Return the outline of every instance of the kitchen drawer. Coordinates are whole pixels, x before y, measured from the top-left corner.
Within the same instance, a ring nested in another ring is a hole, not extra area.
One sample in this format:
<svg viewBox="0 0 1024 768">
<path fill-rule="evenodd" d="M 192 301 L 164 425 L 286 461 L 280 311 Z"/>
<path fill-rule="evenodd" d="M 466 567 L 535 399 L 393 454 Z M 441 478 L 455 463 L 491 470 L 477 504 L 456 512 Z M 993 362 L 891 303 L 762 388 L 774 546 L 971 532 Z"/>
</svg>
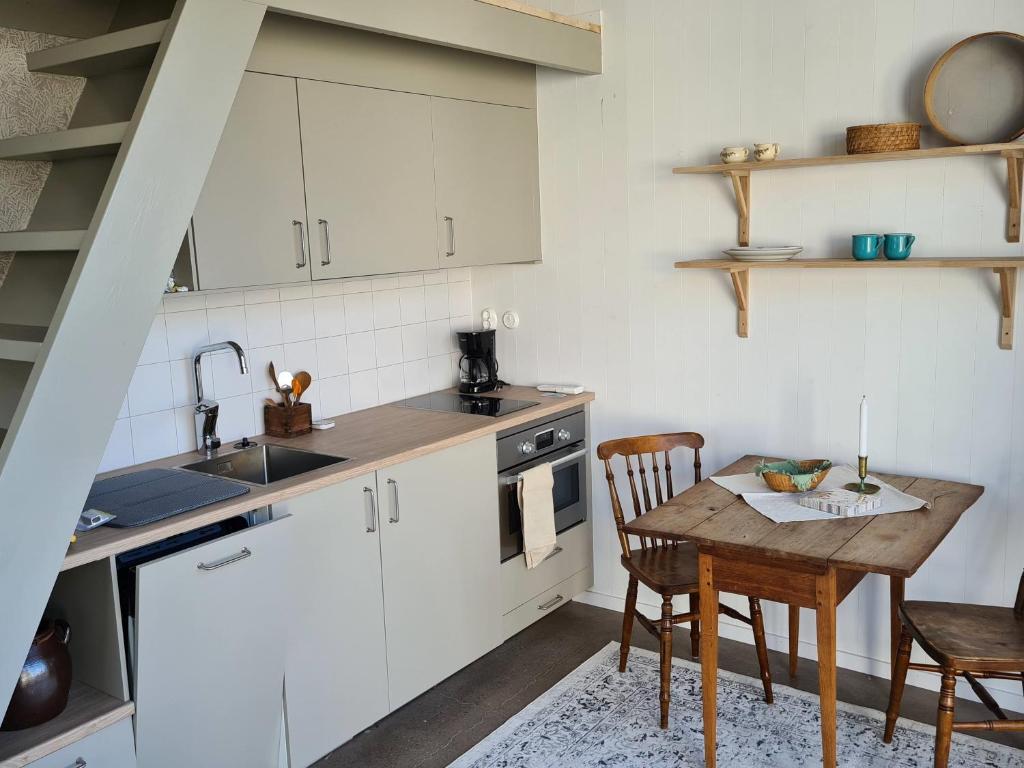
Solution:
<svg viewBox="0 0 1024 768">
<path fill-rule="evenodd" d="M 29 768 L 135 768 L 136 762 L 131 717 L 125 718 L 72 744 L 29 764 Z"/>
<path fill-rule="evenodd" d="M 587 521 L 564 532 L 557 537 L 557 550 L 533 570 L 526 568 L 525 558 L 521 555 L 507 561 L 501 565 L 502 602 L 502 614 L 508 613 L 584 568 L 592 564 L 592 525 Z"/>
<path fill-rule="evenodd" d="M 543 592 L 504 616 L 502 620 L 503 637 L 507 639 L 533 623 L 569 602 L 577 595 L 587 590 L 593 583 L 593 568 L 589 565 L 562 582 Z"/>
</svg>

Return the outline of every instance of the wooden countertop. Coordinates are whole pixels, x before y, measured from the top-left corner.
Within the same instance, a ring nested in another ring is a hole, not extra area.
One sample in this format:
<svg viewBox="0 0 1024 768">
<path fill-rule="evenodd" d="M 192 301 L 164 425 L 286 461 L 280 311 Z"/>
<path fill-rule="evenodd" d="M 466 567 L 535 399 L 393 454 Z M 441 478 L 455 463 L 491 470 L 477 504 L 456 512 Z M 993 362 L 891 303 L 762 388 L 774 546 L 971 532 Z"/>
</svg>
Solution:
<svg viewBox="0 0 1024 768">
<path fill-rule="evenodd" d="M 591 392 L 565 397 L 546 397 L 533 388 L 510 386 L 491 396 L 538 402 L 537 406 L 496 418 L 486 416 L 427 411 L 391 405 L 385 405 L 335 417 L 335 428 L 291 439 L 281 439 L 263 435 L 252 438 L 258 443 L 273 443 L 335 456 L 347 457 L 349 461 L 310 472 L 265 486 L 252 486 L 249 494 L 171 517 L 153 524 L 131 528 L 102 527 L 79 535 L 78 541 L 70 546 L 62 566 L 61 571 L 108 557 L 190 530 L 358 476 L 564 411 L 582 407 L 596 398 Z M 99 475 L 108 477 L 142 469 L 175 467 L 193 463 L 201 458 L 195 451 Z M 229 447 L 220 451 L 221 457 L 233 451 Z"/>
</svg>

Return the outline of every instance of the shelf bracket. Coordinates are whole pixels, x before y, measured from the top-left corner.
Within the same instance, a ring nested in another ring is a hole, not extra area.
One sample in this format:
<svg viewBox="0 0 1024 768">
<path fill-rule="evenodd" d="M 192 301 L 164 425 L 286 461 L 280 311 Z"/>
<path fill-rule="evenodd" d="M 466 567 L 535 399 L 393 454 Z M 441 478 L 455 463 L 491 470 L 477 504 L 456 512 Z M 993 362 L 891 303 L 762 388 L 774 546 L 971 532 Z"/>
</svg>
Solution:
<svg viewBox="0 0 1024 768">
<path fill-rule="evenodd" d="M 730 270 L 730 272 L 737 303 L 737 335 L 742 338 L 747 338 L 749 334 L 749 269 Z"/>
<path fill-rule="evenodd" d="M 1004 150 L 1002 154 L 1006 159 L 1008 175 L 1008 214 L 1006 238 L 1008 242 L 1020 242 L 1021 237 L 1022 187 L 1022 174 L 1024 174 L 1024 151 L 1016 150 Z"/>
<path fill-rule="evenodd" d="M 999 267 L 992 270 L 999 276 L 1001 300 L 1000 306 L 1001 320 L 999 343 L 1000 348 L 1010 350 L 1013 345 L 1014 315 L 1018 267 Z"/>
<path fill-rule="evenodd" d="M 743 246 L 750 246 L 750 170 L 740 170 L 738 171 L 728 171 L 723 174 L 728 176 L 731 180 L 737 204 L 738 216 L 738 245 Z"/>
</svg>

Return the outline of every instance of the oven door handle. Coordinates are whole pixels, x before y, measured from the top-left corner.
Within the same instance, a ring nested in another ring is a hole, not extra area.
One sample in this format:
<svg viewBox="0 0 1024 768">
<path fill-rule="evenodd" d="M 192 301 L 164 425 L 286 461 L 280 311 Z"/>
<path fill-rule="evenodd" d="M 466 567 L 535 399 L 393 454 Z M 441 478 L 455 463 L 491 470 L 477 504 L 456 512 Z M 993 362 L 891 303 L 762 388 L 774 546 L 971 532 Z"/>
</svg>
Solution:
<svg viewBox="0 0 1024 768">
<path fill-rule="evenodd" d="M 587 455 L 587 449 L 583 448 L 553 461 L 549 463 L 552 468 L 574 461 Z M 498 481 L 499 485 L 504 486 L 508 486 L 517 484 L 522 476 L 518 473 L 510 475 L 499 476 Z"/>
</svg>

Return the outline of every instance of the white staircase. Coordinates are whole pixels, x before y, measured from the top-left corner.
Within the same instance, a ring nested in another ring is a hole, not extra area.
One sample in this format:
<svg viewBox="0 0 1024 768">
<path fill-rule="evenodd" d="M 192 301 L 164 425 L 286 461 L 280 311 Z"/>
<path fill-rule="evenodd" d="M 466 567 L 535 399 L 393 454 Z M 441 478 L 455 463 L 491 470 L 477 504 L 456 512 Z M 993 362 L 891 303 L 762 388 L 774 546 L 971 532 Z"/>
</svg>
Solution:
<svg viewBox="0 0 1024 768">
<path fill-rule="evenodd" d="M 0 713 L 4 710 L 64 556 L 77 519 L 100 460 L 210 164 L 266 8 L 244 0 L 179 0 L 171 17 L 28 55 L 29 68 L 35 72 L 89 77 L 68 131 L 0 140 L 0 160 L 50 160 L 54 164 L 26 231 L 0 233 L 0 252 L 17 252 L 0 294 L 0 618 Z"/>
</svg>

